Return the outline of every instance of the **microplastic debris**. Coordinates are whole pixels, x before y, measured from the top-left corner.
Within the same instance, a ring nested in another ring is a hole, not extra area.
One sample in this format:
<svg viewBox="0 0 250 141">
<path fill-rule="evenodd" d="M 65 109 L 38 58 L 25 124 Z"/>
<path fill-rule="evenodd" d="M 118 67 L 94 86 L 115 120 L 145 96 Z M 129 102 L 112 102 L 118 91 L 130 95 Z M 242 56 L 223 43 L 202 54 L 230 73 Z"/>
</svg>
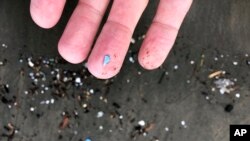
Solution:
<svg viewBox="0 0 250 141">
<path fill-rule="evenodd" d="M 209 78 L 213 78 L 222 74 L 223 74 L 223 71 L 219 70 L 221 71 L 217 71 L 212 73 L 207 77 Z"/>
<path fill-rule="evenodd" d="M 176 70 L 180 67 L 177 65 L 175 65 L 174 68 Z"/>
<path fill-rule="evenodd" d="M 169 130 L 169 128 L 167 127 L 165 127 L 165 131 L 168 132 Z"/>
<path fill-rule="evenodd" d="M 146 124 L 144 120 L 141 120 L 137 123 L 141 126 L 145 126 Z"/>
<path fill-rule="evenodd" d="M 181 125 L 185 128 L 187 128 L 186 122 L 183 120 L 182 122 L 181 120 Z"/>
<path fill-rule="evenodd" d="M 142 74 L 139 70 L 138 73 L 138 75 L 141 75 Z"/>
<path fill-rule="evenodd" d="M 94 94 L 94 89 L 91 89 L 88 91 L 92 94 Z"/>
<path fill-rule="evenodd" d="M 136 43 L 134 42 L 136 42 L 134 38 L 131 38 L 131 43 L 134 44 Z"/>
<path fill-rule="evenodd" d="M 30 111 L 32 112 L 36 109 L 34 107 L 30 107 Z"/>
<path fill-rule="evenodd" d="M 238 65 L 238 62 L 234 61 L 233 64 L 234 65 Z"/>
<path fill-rule="evenodd" d="M 92 141 L 90 137 L 88 137 L 84 140 L 87 141 Z"/>
<path fill-rule="evenodd" d="M 51 98 L 50 103 L 53 104 L 55 100 L 53 98 L 52 100 Z"/>
<path fill-rule="evenodd" d="M 4 64 L 3 61 L 0 61 L 0 66 L 2 66 Z"/>
<path fill-rule="evenodd" d="M 104 112 L 102 111 L 100 111 L 98 112 L 96 117 L 99 118 L 103 117 L 104 116 Z"/>
<path fill-rule="evenodd" d="M 238 93 L 235 94 L 236 98 L 240 98 L 240 94 Z"/>
<path fill-rule="evenodd" d="M 214 82 L 216 86 L 219 90 L 221 94 L 228 93 L 229 93 L 235 89 L 231 88 L 234 86 L 234 82 L 228 79 L 219 79 Z"/>
<path fill-rule="evenodd" d="M 99 126 L 99 130 L 103 130 L 103 126 Z"/>
<path fill-rule="evenodd" d="M 136 63 L 135 62 L 133 57 L 129 57 L 129 61 L 132 63 Z"/>
<path fill-rule="evenodd" d="M 191 59 L 190 64 L 194 64 L 196 62 L 192 60 Z"/>
<path fill-rule="evenodd" d="M 34 63 L 30 60 L 29 59 L 28 64 L 30 67 L 34 67 Z"/>
<path fill-rule="evenodd" d="M 108 64 L 109 63 L 111 58 L 110 57 L 109 55 L 105 55 L 104 57 L 103 64 L 104 66 Z"/>
<path fill-rule="evenodd" d="M 27 95 L 28 93 L 28 91 L 24 91 L 24 94 Z"/>
<path fill-rule="evenodd" d="M 75 79 L 75 83 L 81 83 L 81 79 L 82 78 L 78 77 Z"/>
<path fill-rule="evenodd" d="M 46 102 L 44 103 L 49 104 L 50 102 L 50 100 L 46 100 Z"/>
<path fill-rule="evenodd" d="M 123 119 L 123 116 L 121 115 L 120 114 L 119 119 Z"/>
<path fill-rule="evenodd" d="M 3 43 L 2 46 L 3 48 L 7 48 L 8 46 L 7 45 Z"/>
</svg>

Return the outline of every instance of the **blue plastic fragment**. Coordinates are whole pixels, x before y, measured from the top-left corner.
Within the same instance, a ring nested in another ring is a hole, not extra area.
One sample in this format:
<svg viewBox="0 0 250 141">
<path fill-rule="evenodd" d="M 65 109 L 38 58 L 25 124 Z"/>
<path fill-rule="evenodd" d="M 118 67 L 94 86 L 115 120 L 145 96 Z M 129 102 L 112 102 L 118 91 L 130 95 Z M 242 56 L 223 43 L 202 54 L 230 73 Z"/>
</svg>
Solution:
<svg viewBox="0 0 250 141">
<path fill-rule="evenodd" d="M 90 137 L 88 137 L 84 140 L 87 141 L 92 141 Z"/>
<path fill-rule="evenodd" d="M 104 56 L 103 65 L 107 65 L 110 61 L 110 59 L 111 59 L 109 55 L 106 55 Z"/>
</svg>

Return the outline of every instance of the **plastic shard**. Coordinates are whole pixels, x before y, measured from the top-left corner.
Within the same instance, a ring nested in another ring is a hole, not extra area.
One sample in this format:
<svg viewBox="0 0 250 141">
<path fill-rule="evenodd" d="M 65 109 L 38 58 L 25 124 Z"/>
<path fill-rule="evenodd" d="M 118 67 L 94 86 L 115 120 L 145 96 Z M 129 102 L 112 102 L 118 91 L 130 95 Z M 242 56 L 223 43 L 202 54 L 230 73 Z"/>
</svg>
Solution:
<svg viewBox="0 0 250 141">
<path fill-rule="evenodd" d="M 110 60 L 111 59 L 109 55 L 105 55 L 104 57 L 103 64 L 104 66 L 108 64 L 109 64 Z"/>
</svg>

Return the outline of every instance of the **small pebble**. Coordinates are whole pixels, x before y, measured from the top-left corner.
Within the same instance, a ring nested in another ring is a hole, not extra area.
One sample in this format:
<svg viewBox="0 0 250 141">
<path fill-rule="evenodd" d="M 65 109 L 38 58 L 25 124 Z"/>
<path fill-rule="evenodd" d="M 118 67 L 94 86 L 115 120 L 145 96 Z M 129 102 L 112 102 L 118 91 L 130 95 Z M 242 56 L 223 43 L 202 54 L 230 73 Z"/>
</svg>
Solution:
<svg viewBox="0 0 250 141">
<path fill-rule="evenodd" d="M 224 110 L 227 112 L 231 112 L 233 109 L 234 108 L 232 104 L 229 104 L 225 106 Z"/>
</svg>

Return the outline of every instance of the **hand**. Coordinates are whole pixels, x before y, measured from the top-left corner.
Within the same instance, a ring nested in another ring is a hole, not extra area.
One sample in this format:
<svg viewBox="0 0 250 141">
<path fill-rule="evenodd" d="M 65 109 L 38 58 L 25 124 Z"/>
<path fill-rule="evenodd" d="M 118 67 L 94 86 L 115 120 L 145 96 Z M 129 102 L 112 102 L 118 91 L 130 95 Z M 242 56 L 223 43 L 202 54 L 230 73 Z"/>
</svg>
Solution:
<svg viewBox="0 0 250 141">
<path fill-rule="evenodd" d="M 131 38 L 137 23 L 148 3 L 148 0 L 114 0 L 112 6 L 109 16 L 92 50 L 91 47 L 102 19 L 110 0 L 79 0 L 78 5 L 72 15 L 58 44 L 58 48 L 59 52 L 63 58 L 72 63 L 79 63 L 86 59 L 89 54 L 87 65 L 90 72 L 95 76 L 102 79 L 106 79 L 112 77 L 118 73 L 122 65 L 131 40 Z M 192 0 L 160 0 L 156 15 L 148 32 L 140 50 L 138 59 L 141 66 L 149 70 L 157 68 L 163 63 L 173 45 L 182 22 L 191 5 Z M 30 10 L 32 18 L 38 25 L 44 28 L 51 28 L 57 23 L 62 13 L 66 0 L 31 0 Z"/>
</svg>

